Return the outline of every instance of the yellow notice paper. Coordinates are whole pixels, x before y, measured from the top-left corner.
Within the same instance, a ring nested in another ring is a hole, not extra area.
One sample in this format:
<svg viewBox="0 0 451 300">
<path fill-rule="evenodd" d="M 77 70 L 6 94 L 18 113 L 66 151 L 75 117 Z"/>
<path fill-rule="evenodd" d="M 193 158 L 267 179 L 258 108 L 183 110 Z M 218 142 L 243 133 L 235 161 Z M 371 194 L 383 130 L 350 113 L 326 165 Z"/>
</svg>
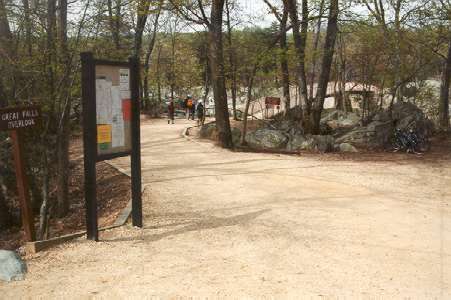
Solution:
<svg viewBox="0 0 451 300">
<path fill-rule="evenodd" d="M 98 125 L 97 128 L 97 143 L 100 144 L 107 143 L 111 143 L 111 138 L 112 126 L 110 125 Z"/>
</svg>

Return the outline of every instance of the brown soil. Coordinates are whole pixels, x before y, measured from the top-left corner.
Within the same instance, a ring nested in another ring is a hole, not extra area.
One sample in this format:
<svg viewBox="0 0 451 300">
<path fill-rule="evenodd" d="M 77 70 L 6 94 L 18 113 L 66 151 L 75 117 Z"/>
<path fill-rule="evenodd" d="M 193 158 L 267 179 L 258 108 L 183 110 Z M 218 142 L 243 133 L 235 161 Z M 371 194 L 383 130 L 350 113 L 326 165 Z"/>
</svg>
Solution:
<svg viewBox="0 0 451 300">
<path fill-rule="evenodd" d="M 77 136 L 72 139 L 70 153 L 70 161 L 71 175 L 69 183 L 69 196 L 71 203 L 69 214 L 63 218 L 52 217 L 50 220 L 50 227 L 49 238 L 77 232 L 84 230 L 86 226 L 84 200 L 83 149 L 81 137 Z M 130 181 L 129 177 L 121 173 L 117 169 L 105 162 L 101 162 L 97 164 L 97 186 L 98 218 L 100 227 L 112 225 L 121 211 L 125 208 L 130 199 Z M 25 243 L 25 236 L 20 226 L 16 226 L 0 232 L 0 249 L 6 249 L 10 250 L 17 249 Z M 38 228 L 39 216 L 35 216 L 35 228 Z M 52 203 L 56 200 L 52 198 Z"/>
</svg>

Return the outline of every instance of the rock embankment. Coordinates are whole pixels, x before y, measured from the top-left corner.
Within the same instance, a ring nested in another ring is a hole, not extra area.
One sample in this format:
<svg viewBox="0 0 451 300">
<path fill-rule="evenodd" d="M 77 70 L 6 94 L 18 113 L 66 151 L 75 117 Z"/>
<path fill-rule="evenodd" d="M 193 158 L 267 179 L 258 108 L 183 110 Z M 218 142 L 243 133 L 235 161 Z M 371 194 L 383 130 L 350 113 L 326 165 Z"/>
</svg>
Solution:
<svg viewBox="0 0 451 300">
<path fill-rule="evenodd" d="M 293 152 L 306 151 L 331 152 L 335 151 L 344 152 L 358 152 L 360 148 L 368 149 L 383 148 L 390 144 L 395 127 L 402 130 L 414 129 L 417 133 L 426 138 L 433 133 L 433 124 L 418 107 L 411 103 L 403 102 L 394 104 L 391 110 L 383 110 L 364 120 L 356 113 L 346 113 L 336 110 L 327 112 L 321 121 L 322 135 L 305 134 L 300 124 L 297 120 L 278 118 L 267 124 L 247 133 L 245 139 L 249 147 L 259 150 L 280 150 Z M 200 137 L 217 140 L 217 130 L 214 122 L 203 126 L 200 130 Z M 241 132 L 239 128 L 232 128 L 232 134 L 235 145 L 240 144 Z"/>
</svg>

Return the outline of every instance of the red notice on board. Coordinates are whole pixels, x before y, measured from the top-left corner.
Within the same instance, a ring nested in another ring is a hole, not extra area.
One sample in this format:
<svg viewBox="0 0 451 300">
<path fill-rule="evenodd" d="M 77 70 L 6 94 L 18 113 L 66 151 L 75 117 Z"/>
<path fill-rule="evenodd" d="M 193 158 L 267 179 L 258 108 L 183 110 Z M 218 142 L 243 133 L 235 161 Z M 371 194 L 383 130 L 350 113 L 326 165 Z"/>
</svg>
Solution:
<svg viewBox="0 0 451 300">
<path fill-rule="evenodd" d="M 131 100 L 129 99 L 123 99 L 122 102 L 122 107 L 123 117 L 124 121 L 131 121 Z"/>
</svg>

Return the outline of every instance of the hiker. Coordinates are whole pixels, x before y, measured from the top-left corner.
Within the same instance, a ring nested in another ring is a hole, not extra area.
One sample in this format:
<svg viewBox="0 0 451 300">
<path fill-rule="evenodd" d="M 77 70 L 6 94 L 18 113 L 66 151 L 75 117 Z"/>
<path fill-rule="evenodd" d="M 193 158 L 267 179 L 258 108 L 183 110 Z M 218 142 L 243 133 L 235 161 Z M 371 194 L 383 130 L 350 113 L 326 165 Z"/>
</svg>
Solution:
<svg viewBox="0 0 451 300">
<path fill-rule="evenodd" d="M 198 126 L 200 126 L 204 124 L 205 117 L 204 114 L 204 106 L 201 99 L 199 101 L 196 107 L 197 117 L 198 118 L 197 122 Z"/>
<path fill-rule="evenodd" d="M 193 121 L 195 119 L 196 111 L 196 102 L 193 98 L 192 103 L 191 110 L 190 114 L 191 112 L 191 117 Z"/>
<path fill-rule="evenodd" d="M 192 95 L 188 95 L 186 99 L 185 98 L 185 103 L 187 119 L 190 119 L 191 115 L 193 111 L 194 102 L 191 96 Z M 192 118 L 194 119 L 194 115 Z"/>
<path fill-rule="evenodd" d="M 170 124 L 171 120 L 173 125 L 174 123 L 174 117 L 175 111 L 174 102 L 175 101 L 171 100 L 168 106 L 168 124 Z"/>
</svg>

